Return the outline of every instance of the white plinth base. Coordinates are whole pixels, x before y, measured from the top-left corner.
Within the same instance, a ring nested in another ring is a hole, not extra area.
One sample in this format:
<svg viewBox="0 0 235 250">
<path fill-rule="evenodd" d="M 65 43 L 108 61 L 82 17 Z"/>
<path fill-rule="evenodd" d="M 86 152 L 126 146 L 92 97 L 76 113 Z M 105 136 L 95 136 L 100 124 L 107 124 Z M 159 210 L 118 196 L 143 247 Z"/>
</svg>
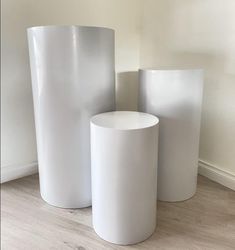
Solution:
<svg viewBox="0 0 235 250">
<path fill-rule="evenodd" d="M 42 26 L 40 27 L 33 27 L 28 29 L 28 36 L 31 72 L 34 104 L 38 157 L 38 163 L 40 182 L 40 191 L 43 199 L 52 205 L 65 208 L 79 208 L 91 205 L 91 181 L 90 158 L 90 119 L 93 115 L 103 112 L 115 110 L 114 54 L 114 31 L 109 29 L 96 27 L 70 26 Z"/>
<path fill-rule="evenodd" d="M 159 158 L 158 167 L 158 199 L 164 201 L 180 201 L 185 200 L 193 196 L 196 191 L 197 179 L 199 145 L 201 110 L 203 83 L 203 70 L 140 70 L 139 107 L 140 111 L 149 113 L 158 116 L 160 121 L 159 138 L 159 150 L 158 154 Z"/>
<path fill-rule="evenodd" d="M 117 244 L 125 245 L 140 242 L 148 238 L 155 231 L 156 224 L 157 167 L 158 119 L 154 116 L 142 113 L 121 111 L 123 112 L 111 112 L 102 114 L 95 116 L 91 119 L 91 154 L 92 176 L 92 193 L 93 215 L 93 225 L 96 232 L 100 237 L 107 241 Z"/>
</svg>

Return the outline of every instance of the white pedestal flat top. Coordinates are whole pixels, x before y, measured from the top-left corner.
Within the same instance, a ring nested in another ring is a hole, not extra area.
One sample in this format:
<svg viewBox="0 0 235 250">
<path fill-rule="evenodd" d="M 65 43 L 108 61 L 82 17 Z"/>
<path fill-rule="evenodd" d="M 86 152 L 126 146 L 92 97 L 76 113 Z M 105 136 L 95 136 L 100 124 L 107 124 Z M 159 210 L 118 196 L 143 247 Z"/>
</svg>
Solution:
<svg viewBox="0 0 235 250">
<path fill-rule="evenodd" d="M 180 72 L 195 71 L 203 71 L 203 69 L 197 68 L 182 68 L 184 67 L 180 68 L 168 67 L 167 68 L 161 67 L 159 68 L 145 68 L 139 69 L 139 71 L 148 72 L 163 72 L 167 73 L 172 72 Z"/>
<path fill-rule="evenodd" d="M 159 119 L 157 117 L 150 114 L 138 112 L 130 111 L 115 111 L 113 112 L 102 113 L 97 115 L 96 115 L 91 118 L 91 123 L 97 126 L 106 128 L 110 128 L 120 130 L 124 130 L 141 129 L 151 127 L 159 123 Z"/>
</svg>

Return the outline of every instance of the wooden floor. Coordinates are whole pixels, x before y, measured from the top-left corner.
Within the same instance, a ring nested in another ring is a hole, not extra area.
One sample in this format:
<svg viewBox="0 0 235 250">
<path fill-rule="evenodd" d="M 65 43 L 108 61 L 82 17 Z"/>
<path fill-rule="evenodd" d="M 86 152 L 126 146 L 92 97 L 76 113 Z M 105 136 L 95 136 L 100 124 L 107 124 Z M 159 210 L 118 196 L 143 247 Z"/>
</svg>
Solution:
<svg viewBox="0 0 235 250">
<path fill-rule="evenodd" d="M 91 208 L 79 209 L 61 209 L 53 207 L 45 203 L 40 197 L 39 191 L 38 176 L 34 175 L 4 184 L 2 185 L 1 208 L 1 219 L 2 227 L 1 238 L 2 250 L 11 250 L 15 249 L 20 250 L 74 249 L 81 250 L 89 249 L 93 250 L 112 249 L 143 249 L 147 250 L 156 249 L 173 249 L 188 250 L 209 249 L 214 250 L 219 249 L 223 250 L 230 249 L 235 249 L 235 192 L 200 176 L 198 180 L 198 189 L 196 195 L 191 199 L 184 202 L 172 203 L 162 202 L 158 202 L 157 230 L 147 241 L 131 246 L 120 246 L 108 243 L 97 236 L 92 228 L 91 213 Z"/>
</svg>

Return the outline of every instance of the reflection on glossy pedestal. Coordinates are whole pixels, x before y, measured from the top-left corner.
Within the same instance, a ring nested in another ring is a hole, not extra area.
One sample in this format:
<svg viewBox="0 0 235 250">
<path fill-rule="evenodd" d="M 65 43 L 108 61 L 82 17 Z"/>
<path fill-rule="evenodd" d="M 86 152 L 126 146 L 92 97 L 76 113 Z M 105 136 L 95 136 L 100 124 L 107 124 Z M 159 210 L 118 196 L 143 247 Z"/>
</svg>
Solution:
<svg viewBox="0 0 235 250">
<path fill-rule="evenodd" d="M 159 154 L 158 171 L 158 199 L 165 201 L 180 201 L 190 198 L 196 192 L 199 146 L 200 125 L 203 82 L 203 70 L 139 70 L 140 81 L 139 98 L 139 110 L 145 112 L 153 114 L 158 116 L 160 120 L 159 137 Z"/>
<path fill-rule="evenodd" d="M 44 27 L 34 27 L 28 29 L 28 36 L 34 103 L 39 169 L 41 194 L 44 200 L 53 205 L 68 208 L 74 208 L 85 207 L 91 205 L 90 157 L 90 147 L 89 120 L 92 115 L 102 112 L 115 110 L 114 61 L 114 32 L 110 29 L 94 27 L 66 26 L 46 26 Z"/>
</svg>

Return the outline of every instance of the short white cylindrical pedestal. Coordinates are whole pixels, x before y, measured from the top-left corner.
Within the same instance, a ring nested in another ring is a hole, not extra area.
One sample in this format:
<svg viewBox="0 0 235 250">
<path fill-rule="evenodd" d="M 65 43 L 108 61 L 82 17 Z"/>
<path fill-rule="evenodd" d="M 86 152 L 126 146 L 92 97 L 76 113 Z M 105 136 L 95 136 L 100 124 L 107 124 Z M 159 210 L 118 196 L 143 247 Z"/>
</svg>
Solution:
<svg viewBox="0 0 235 250">
<path fill-rule="evenodd" d="M 158 134 L 158 118 L 149 114 L 134 112 L 122 111 L 110 112 L 94 116 L 91 120 L 91 154 L 92 176 L 92 195 L 93 225 L 96 232 L 100 237 L 110 242 L 123 245 L 132 244 L 145 240 L 154 232 L 156 224 L 156 201 L 157 179 L 157 162 Z"/>
<path fill-rule="evenodd" d="M 193 196 L 196 190 L 198 164 L 200 125 L 203 84 L 203 70 L 140 70 L 139 75 L 140 80 L 139 97 L 139 111 L 150 113 L 158 116 L 160 121 L 159 139 L 158 184 L 158 199 L 165 201 L 181 201 L 189 198 Z"/>
<path fill-rule="evenodd" d="M 44 27 L 34 27 L 28 29 L 28 36 L 35 116 L 41 196 L 44 200 L 53 205 L 65 208 L 77 208 L 91 206 L 90 154 L 90 117 L 103 111 L 104 112 L 115 110 L 114 60 L 114 31 L 106 28 L 71 26 L 46 26 Z"/>
</svg>

